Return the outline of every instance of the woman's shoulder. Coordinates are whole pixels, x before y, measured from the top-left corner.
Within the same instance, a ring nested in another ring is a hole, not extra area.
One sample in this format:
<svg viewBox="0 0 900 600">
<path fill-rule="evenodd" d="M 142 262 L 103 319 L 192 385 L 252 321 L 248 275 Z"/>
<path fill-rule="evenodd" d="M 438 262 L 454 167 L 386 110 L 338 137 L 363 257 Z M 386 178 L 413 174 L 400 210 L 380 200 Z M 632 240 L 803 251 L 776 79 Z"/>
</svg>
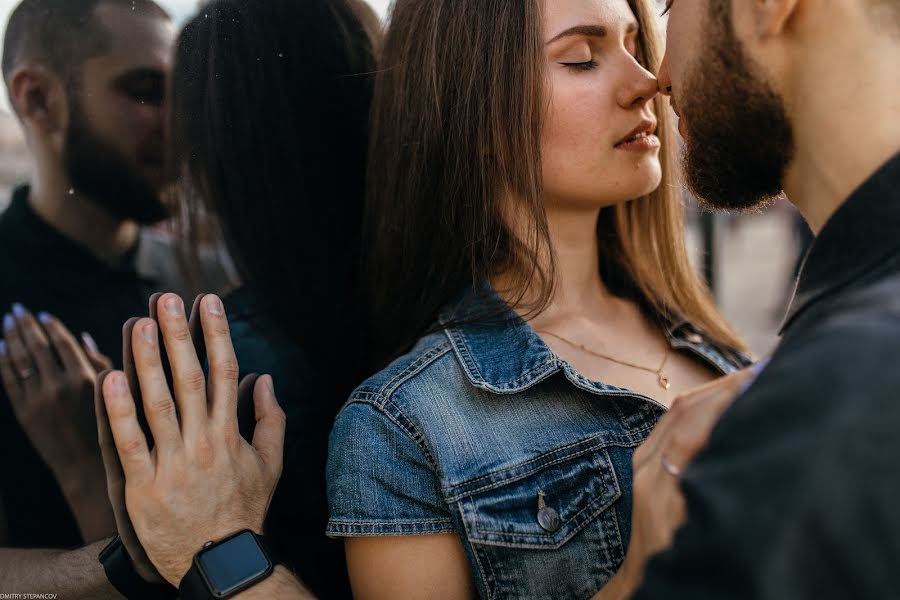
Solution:
<svg viewBox="0 0 900 600">
<path fill-rule="evenodd" d="M 425 334 L 408 352 L 393 360 L 390 364 L 367 379 L 352 392 L 348 403 L 359 402 L 381 403 L 387 401 L 397 403 L 408 397 L 427 396 L 431 388 L 445 386 L 449 380 L 458 376 L 452 345 L 443 331 Z"/>
</svg>

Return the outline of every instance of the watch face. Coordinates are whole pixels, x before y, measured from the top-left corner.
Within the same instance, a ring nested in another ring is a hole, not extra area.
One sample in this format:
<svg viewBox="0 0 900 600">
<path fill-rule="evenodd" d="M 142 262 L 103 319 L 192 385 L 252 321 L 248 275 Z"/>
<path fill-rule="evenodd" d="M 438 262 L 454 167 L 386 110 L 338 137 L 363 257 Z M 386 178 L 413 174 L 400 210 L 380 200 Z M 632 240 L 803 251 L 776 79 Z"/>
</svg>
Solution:
<svg viewBox="0 0 900 600">
<path fill-rule="evenodd" d="M 212 592 L 217 596 L 226 596 L 237 591 L 271 571 L 272 565 L 251 532 L 243 532 L 227 540 L 200 553 L 197 560 Z"/>
</svg>

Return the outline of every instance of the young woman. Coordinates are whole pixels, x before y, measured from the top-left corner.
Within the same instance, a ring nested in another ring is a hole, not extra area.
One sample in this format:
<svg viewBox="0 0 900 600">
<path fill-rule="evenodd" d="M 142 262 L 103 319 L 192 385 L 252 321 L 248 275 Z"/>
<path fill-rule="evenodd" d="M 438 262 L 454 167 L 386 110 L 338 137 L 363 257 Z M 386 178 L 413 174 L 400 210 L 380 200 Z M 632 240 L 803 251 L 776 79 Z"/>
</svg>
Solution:
<svg viewBox="0 0 900 600">
<path fill-rule="evenodd" d="M 375 43 L 380 35 L 380 22 L 362 0 L 213 0 L 184 28 L 177 45 L 171 100 L 171 159 L 176 173 L 185 239 L 192 242 L 209 236 L 210 223 L 217 224 L 245 285 L 225 300 L 235 350 L 242 372 L 272 373 L 276 392 L 288 418 L 284 470 L 267 522 L 267 532 L 282 555 L 296 569 L 306 585 L 325 599 L 349 596 L 341 545 L 326 539 L 325 462 L 328 432 L 336 411 L 362 377 L 362 326 L 356 298 L 365 168 Z"/>
<path fill-rule="evenodd" d="M 615 575 L 625 559 L 631 529 L 631 458 L 676 395 L 748 364 L 742 344 L 721 317 L 687 261 L 676 185 L 674 135 L 653 73 L 662 54 L 650 0 L 528 0 L 488 3 L 483 0 L 396 0 L 375 88 L 364 251 L 374 345 L 385 369 L 356 389 L 337 419 L 330 441 L 328 480 L 331 536 L 344 537 L 352 587 L 359 598 L 591 598 Z"/>
</svg>

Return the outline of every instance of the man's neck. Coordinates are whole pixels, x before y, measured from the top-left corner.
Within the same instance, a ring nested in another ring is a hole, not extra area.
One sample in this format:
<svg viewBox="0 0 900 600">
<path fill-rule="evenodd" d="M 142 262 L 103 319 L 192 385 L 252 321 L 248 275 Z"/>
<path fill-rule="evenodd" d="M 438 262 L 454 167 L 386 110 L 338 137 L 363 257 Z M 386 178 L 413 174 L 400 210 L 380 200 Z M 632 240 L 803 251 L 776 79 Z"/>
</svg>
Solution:
<svg viewBox="0 0 900 600">
<path fill-rule="evenodd" d="M 821 66 L 796 75 L 801 80 L 795 89 L 807 91 L 795 104 L 793 112 L 796 153 L 785 182 L 785 193 L 805 217 L 813 231 L 818 234 L 828 220 L 854 191 L 900 150 L 900 80 L 896 76 L 896 66 L 900 60 L 900 46 L 894 41 L 880 37 L 858 45 L 840 61 L 815 61 Z"/>
<path fill-rule="evenodd" d="M 135 222 L 124 220 L 114 217 L 94 202 L 71 190 L 66 181 L 37 178 L 30 189 L 28 200 L 30 206 L 39 217 L 67 238 L 81 245 L 103 262 L 116 266 L 134 246 L 139 236 L 139 227 Z"/>
</svg>

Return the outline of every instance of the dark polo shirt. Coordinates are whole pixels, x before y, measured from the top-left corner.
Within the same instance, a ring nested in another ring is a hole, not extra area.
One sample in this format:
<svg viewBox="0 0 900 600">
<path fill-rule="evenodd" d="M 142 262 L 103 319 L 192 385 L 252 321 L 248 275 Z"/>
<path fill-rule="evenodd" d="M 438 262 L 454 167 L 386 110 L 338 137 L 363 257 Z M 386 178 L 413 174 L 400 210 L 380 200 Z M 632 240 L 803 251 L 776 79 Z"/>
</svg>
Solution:
<svg viewBox="0 0 900 600">
<path fill-rule="evenodd" d="M 188 288 L 178 273 L 172 251 L 168 244 L 145 233 L 124 265 L 113 269 L 55 230 L 34 213 L 27 202 L 28 188 L 15 190 L 10 206 L 0 217 L 0 314 L 9 312 L 12 302 L 20 302 L 33 312 L 46 311 L 61 319 L 76 336 L 85 331 L 92 335 L 102 352 L 121 368 L 121 327 L 129 317 L 147 314 L 148 297 L 155 291 L 177 291 L 186 295 Z M 46 547 L 61 548 L 79 546 L 83 542 L 72 514 L 50 470 L 43 462 L 18 424 L 4 390 L 0 387 L 0 495 L 6 517 L 10 545 L 16 547 Z"/>
<path fill-rule="evenodd" d="M 765 372 L 725 415 L 712 434 L 709 446 L 684 473 L 683 484 L 690 518 L 675 540 L 673 549 L 651 561 L 638 600 L 771 599 L 900 599 L 897 573 L 900 566 L 900 154 L 883 166 L 847 200 L 826 224 L 807 257 L 780 344 Z"/>
</svg>

